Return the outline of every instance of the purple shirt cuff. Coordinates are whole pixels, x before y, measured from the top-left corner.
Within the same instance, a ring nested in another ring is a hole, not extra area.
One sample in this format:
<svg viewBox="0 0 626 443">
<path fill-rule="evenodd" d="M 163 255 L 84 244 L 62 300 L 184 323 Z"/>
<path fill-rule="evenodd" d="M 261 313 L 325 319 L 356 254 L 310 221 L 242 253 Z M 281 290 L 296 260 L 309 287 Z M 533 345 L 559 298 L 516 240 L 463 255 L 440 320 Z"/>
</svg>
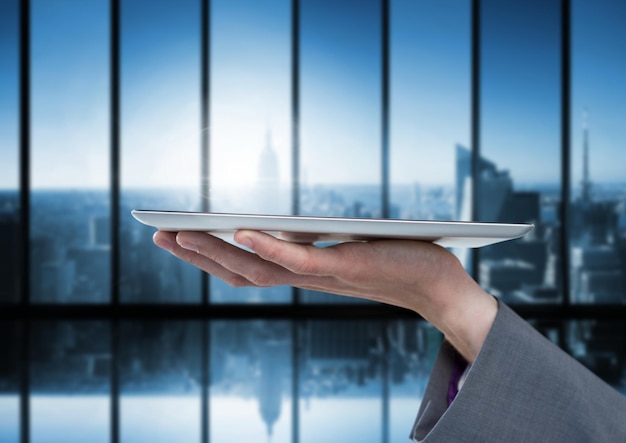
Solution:
<svg viewBox="0 0 626 443">
<path fill-rule="evenodd" d="M 461 356 L 457 354 L 452 370 L 448 387 L 448 393 L 447 397 L 448 401 L 448 406 L 452 404 L 459 391 L 459 382 L 468 364 Z"/>
</svg>

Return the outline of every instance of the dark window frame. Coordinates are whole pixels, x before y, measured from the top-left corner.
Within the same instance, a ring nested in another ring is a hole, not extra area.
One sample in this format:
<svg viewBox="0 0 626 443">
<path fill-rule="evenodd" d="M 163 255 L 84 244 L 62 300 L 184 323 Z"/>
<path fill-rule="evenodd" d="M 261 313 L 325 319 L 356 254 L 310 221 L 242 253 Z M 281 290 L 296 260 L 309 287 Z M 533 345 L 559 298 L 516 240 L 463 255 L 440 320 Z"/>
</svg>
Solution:
<svg viewBox="0 0 626 443">
<path fill-rule="evenodd" d="M 415 313 L 394 307 L 377 304 L 352 305 L 301 305 L 299 289 L 292 289 L 292 303 L 275 305 L 210 304 L 208 276 L 202 276 L 202 303 L 186 305 L 148 304 L 137 305 L 120 303 L 118 285 L 111 284 L 110 304 L 91 305 L 31 304 L 29 275 L 30 186 L 30 0 L 20 0 L 20 86 L 19 90 L 20 142 L 20 299 L 18 303 L 0 306 L 0 321 L 21 321 L 21 336 L 20 429 L 22 443 L 30 442 L 30 378 L 28 366 L 30 355 L 30 327 L 33 320 L 109 320 L 111 329 L 111 442 L 117 443 L 120 437 L 119 414 L 119 370 L 118 365 L 120 321 L 129 319 L 148 320 L 202 320 L 202 363 L 201 440 L 207 443 L 210 438 L 208 418 L 210 406 L 208 396 L 210 357 L 208 346 L 210 339 L 209 321 L 243 319 L 292 320 L 292 363 L 293 367 L 292 398 L 292 441 L 299 442 L 298 380 L 299 348 L 298 321 L 316 319 L 380 320 L 385 324 L 397 319 L 420 319 Z M 119 272 L 120 166 L 120 0 L 110 0 L 110 105 L 111 213 L 111 280 L 119 281 Z M 562 227 L 560 234 L 561 272 L 564 277 L 570 274 L 569 227 L 570 173 L 571 37 L 571 0 L 561 0 L 561 203 L 560 214 Z M 588 319 L 626 321 L 626 305 L 611 304 L 583 305 L 571 304 L 569 278 L 562 278 L 563 296 L 559 304 L 526 304 L 512 306 L 522 317 L 563 324 L 567 321 Z M 390 0 L 380 0 L 382 5 L 381 140 L 382 211 L 384 217 L 389 215 L 389 137 L 390 117 L 389 94 L 390 38 Z M 299 70 L 300 0 L 291 0 L 292 13 L 291 42 L 292 46 L 291 87 L 293 214 L 299 213 L 299 139 L 300 119 Z M 477 160 L 480 154 L 480 0 L 472 0 L 471 23 L 471 139 L 474 183 L 477 175 Z M 210 53 L 210 0 L 201 0 L 201 127 L 209 127 L 211 86 L 209 73 Z M 206 195 L 210 146 L 209 133 L 203 130 L 201 141 L 202 174 L 201 195 Z M 383 443 L 389 439 L 389 386 L 383 382 Z M 478 255 L 474 253 L 473 272 L 477 276 Z M 206 197 L 202 202 L 202 210 L 209 211 L 210 203 Z M 473 212 L 477 202 L 473 199 Z"/>
</svg>

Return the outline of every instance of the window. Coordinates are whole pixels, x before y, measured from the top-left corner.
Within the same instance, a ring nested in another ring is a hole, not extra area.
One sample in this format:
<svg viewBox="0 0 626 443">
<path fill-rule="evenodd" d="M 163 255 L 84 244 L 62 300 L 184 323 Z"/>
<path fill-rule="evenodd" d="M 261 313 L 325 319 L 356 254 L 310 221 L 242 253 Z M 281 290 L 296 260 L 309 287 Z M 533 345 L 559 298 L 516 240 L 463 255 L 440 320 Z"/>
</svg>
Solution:
<svg viewBox="0 0 626 443">
<path fill-rule="evenodd" d="M 259 1 L 249 0 L 223 0 L 211 2 L 211 46 L 210 55 L 211 101 L 210 148 L 209 204 L 212 211 L 275 214 L 291 214 L 293 195 L 292 175 L 291 68 L 291 3 L 286 0 Z M 220 280 L 211 279 L 210 298 L 212 303 L 258 302 L 290 303 L 292 295 L 290 288 L 248 288 L 234 291 Z"/>
<path fill-rule="evenodd" d="M 382 213 L 381 119 L 381 3 L 377 1 L 328 1 L 306 0 L 301 3 L 300 20 L 300 90 L 301 108 L 299 213 L 305 215 L 351 217 L 380 217 Z M 353 303 L 361 301 L 302 290 L 302 301 L 309 303 Z"/>
<path fill-rule="evenodd" d="M 104 321 L 72 322 L 54 320 L 33 323 L 30 329 L 30 393 L 29 397 L 31 418 L 30 433 L 32 441 L 71 442 L 80 442 L 89 441 L 106 443 L 110 441 L 110 392 L 111 360 L 109 323 Z"/>
<path fill-rule="evenodd" d="M 471 3 L 431 1 L 393 1 L 391 5 L 390 39 L 391 101 L 390 180 L 391 218 L 438 220 L 471 220 L 472 196 L 471 151 L 470 138 L 471 84 L 468 80 L 471 74 Z M 472 255 L 466 250 L 455 251 L 469 270 Z"/>
<path fill-rule="evenodd" d="M 149 440 L 156 442 L 185 441 L 200 441 L 201 399 L 200 373 L 201 365 L 201 328 L 199 322 L 165 321 L 125 321 L 120 324 L 121 337 L 127 337 L 120 344 L 120 436 L 122 441 L 132 442 Z M 167 419 L 154 419 L 157 417 L 167 417 Z"/>
<path fill-rule="evenodd" d="M 47 1 L 33 0 L 31 11 L 31 112 L 30 217 L 30 271 L 31 301 L 47 303 L 106 303 L 110 297 L 109 264 L 110 259 L 109 210 L 108 115 L 108 22 L 108 3 L 103 0 L 86 3 L 74 0 L 55 5 Z"/>
<path fill-rule="evenodd" d="M 202 198 L 200 184 L 200 141 L 201 137 L 200 104 L 200 4 L 198 0 L 152 2 L 152 1 L 121 0 L 120 11 L 121 28 L 120 33 L 121 132 L 120 136 L 121 156 L 121 194 L 120 229 L 121 233 L 120 270 L 120 301 L 128 303 L 197 303 L 201 301 L 201 276 L 195 269 L 183 264 L 163 251 L 154 253 L 150 229 L 137 223 L 129 214 L 132 209 L 160 207 L 165 210 L 200 210 Z"/>
<path fill-rule="evenodd" d="M 562 299 L 561 252 L 559 248 L 561 185 L 561 99 L 560 92 L 561 70 L 561 11 L 559 2 L 526 1 L 481 1 L 480 56 L 480 151 L 477 169 L 478 178 L 476 202 L 479 221 L 531 222 L 537 225 L 531 234 L 522 239 L 493 246 L 480 251 L 479 280 L 486 289 L 510 303 L 555 303 Z"/>
<path fill-rule="evenodd" d="M 0 156 L 1 160 L 0 165 L 0 279 L 3 283 L 0 289 L 0 302 L 17 302 L 19 295 L 19 271 L 20 257 L 18 253 L 20 247 L 18 243 L 19 235 L 20 196 L 19 189 L 19 148 L 20 144 L 19 135 L 20 131 L 19 120 L 20 113 L 19 100 L 20 83 L 19 76 L 19 1 L 5 1 L 0 7 Z"/>
<path fill-rule="evenodd" d="M 626 297 L 626 183 L 622 169 L 618 166 L 626 160 L 623 145 L 626 132 L 622 123 L 626 114 L 622 105 L 626 97 L 621 84 L 626 71 L 626 62 L 623 57 L 626 35 L 621 22 L 626 13 L 626 7 L 619 2 L 609 1 L 590 3 L 574 1 L 572 5 L 572 99 L 570 112 L 571 128 L 570 243 L 570 295 L 573 303 L 625 304 Z"/>
<path fill-rule="evenodd" d="M 298 0 L 69 1 L 5 1 L 0 8 L 0 325 L 0 441 L 84 441 L 87 432 L 104 442 L 189 440 L 200 442 L 270 438 L 276 443 L 363 439 L 385 442 L 404 439 L 411 428 L 442 338 L 439 332 L 413 314 L 375 303 L 283 287 L 264 290 L 229 287 L 153 246 L 152 231 L 130 218 L 131 208 L 395 218 L 531 221 L 537 226 L 527 238 L 475 251 L 454 251 L 485 288 L 509 303 L 541 332 L 626 395 L 623 332 L 626 295 L 626 183 L 622 177 L 624 42 L 626 12 L 620 2 L 607 0 L 592 5 L 581 1 Z"/>
<path fill-rule="evenodd" d="M 0 363 L 0 441 L 7 442 L 18 442 L 20 435 L 20 372 L 21 368 L 19 362 L 20 361 L 21 343 L 22 338 L 20 328 L 18 322 L 0 322 L 0 346 L 2 347 L 4 356 Z"/>
</svg>

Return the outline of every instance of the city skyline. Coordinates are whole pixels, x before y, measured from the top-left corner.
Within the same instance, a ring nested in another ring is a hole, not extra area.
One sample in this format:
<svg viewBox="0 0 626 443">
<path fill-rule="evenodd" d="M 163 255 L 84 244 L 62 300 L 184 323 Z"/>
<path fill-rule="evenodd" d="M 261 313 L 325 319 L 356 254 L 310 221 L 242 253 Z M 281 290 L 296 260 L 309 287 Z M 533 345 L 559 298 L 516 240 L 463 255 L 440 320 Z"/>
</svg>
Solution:
<svg viewBox="0 0 626 443">
<path fill-rule="evenodd" d="M 517 309 L 542 333 L 626 396 L 625 322 L 612 313 L 626 304 L 626 109 L 626 25 L 626 2 L 615 0 L 557 2 L 481 0 L 478 54 L 472 54 L 473 2 L 453 0 L 211 0 L 208 20 L 208 96 L 202 97 L 201 1 L 120 0 L 119 171 L 111 170 L 110 0 L 30 1 L 29 152 L 20 152 L 20 0 L 0 3 L 0 282 L 0 304 L 27 317 L 0 322 L 0 441 L 19 442 L 27 423 L 31 441 L 67 442 L 93 440 L 201 441 L 205 430 L 209 441 L 325 442 L 330 441 L 402 441 L 412 426 L 442 336 L 431 326 L 417 319 L 375 318 L 384 306 L 365 319 L 349 304 L 367 301 L 290 288 L 233 288 L 153 246 L 153 230 L 132 219 L 131 208 L 200 211 L 206 202 L 213 212 L 299 213 L 303 215 L 434 220 L 479 219 L 496 222 L 532 222 L 536 228 L 525 238 L 478 250 L 452 251 L 485 290 Z M 562 6 L 569 5 L 571 39 L 568 77 L 564 73 Z M 389 5 L 388 84 L 383 85 L 383 4 Z M 296 317 L 314 303 L 311 313 L 340 306 L 351 318 Z M 20 190 L 20 158 L 29 158 L 29 184 Z M 570 129 L 568 152 L 562 152 L 562 119 Z M 270 311 L 286 317 L 237 320 Z M 292 23 L 292 4 L 299 4 L 299 23 Z M 203 99 L 207 99 L 208 122 L 201 121 Z M 82 318 L 83 308 L 99 319 Z M 157 318 L 172 305 L 168 319 Z M 544 317 L 558 310 L 564 317 Z M 122 313 L 116 319 L 99 313 Z M 573 316 L 589 311 L 585 320 Z M 123 316 L 142 311 L 139 318 Z"/>
<path fill-rule="evenodd" d="M 189 1 L 174 8 L 155 9 L 145 18 L 141 4 L 122 4 L 122 164 L 122 187 L 193 187 L 200 179 L 200 139 L 204 130 L 211 131 L 211 176 L 215 183 L 232 183 L 231 177 L 249 182 L 254 175 L 254 163 L 241 160 L 258 154 L 269 121 L 275 136 L 274 142 L 281 161 L 280 178 L 291 177 L 290 18 L 288 1 L 275 1 L 253 8 L 237 8 L 238 3 L 212 2 L 211 127 L 203 129 L 200 122 L 199 27 L 195 2 Z M 104 1 L 60 11 L 53 20 L 46 2 L 32 2 L 32 101 L 31 178 L 33 188 L 89 188 L 109 186 L 108 62 L 108 12 Z M 454 144 L 469 146 L 470 86 L 469 8 L 449 8 L 443 3 L 393 1 L 391 10 L 390 155 L 392 181 L 431 183 L 444 177 L 453 180 Z M 365 32 L 359 24 L 377 23 L 381 7 L 370 1 L 348 28 L 364 38 L 356 48 L 348 36 L 330 26 L 328 35 L 319 32 L 320 23 L 334 17 L 339 21 L 353 13 L 351 8 L 304 1 L 302 10 L 300 106 L 300 141 L 301 167 L 308 166 L 307 181 L 323 183 L 379 183 L 381 52 L 377 26 Z M 541 3 L 531 2 L 526 6 L 484 4 L 483 11 L 481 126 L 481 151 L 504 168 L 514 169 L 518 184 L 558 181 L 560 147 L 559 36 L 550 24 L 558 19 L 558 9 L 538 9 Z M 585 107 L 590 110 L 596 156 L 590 167 L 596 181 L 619 181 L 624 176 L 618 166 L 624 137 L 621 127 L 620 88 L 612 88 L 626 69 L 624 59 L 612 56 L 620 51 L 619 38 L 607 38 L 624 32 L 616 21 L 625 5 L 611 4 L 617 13 L 609 14 L 597 3 L 573 2 L 572 67 L 571 149 L 573 182 L 579 179 L 580 114 Z M 0 188 L 13 189 L 19 184 L 17 7 L 4 13 L 0 99 L 0 153 L 5 160 L 0 168 Z M 534 23 L 536 29 L 519 42 L 517 26 L 503 32 L 498 23 L 511 22 L 511 13 L 518 13 L 513 23 Z M 504 53 L 519 60 L 508 68 L 491 61 Z M 363 167 L 350 171 L 349 164 L 356 154 Z M 537 73 L 532 66 L 551 66 L 549 72 Z M 430 167 L 420 166 L 423 155 L 428 155 Z M 66 31 L 47 39 L 62 24 Z M 526 160 L 537 157 L 544 159 L 538 165 Z M 139 27 L 138 16 L 147 23 Z M 243 43 L 254 42 L 254 50 Z"/>
</svg>

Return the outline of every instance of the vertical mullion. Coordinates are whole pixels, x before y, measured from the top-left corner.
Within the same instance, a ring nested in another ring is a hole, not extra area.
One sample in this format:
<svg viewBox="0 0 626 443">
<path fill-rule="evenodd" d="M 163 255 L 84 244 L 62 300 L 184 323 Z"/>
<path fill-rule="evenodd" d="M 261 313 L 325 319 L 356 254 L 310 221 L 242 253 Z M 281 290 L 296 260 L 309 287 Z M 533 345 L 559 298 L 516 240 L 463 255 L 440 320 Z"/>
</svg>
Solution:
<svg viewBox="0 0 626 443">
<path fill-rule="evenodd" d="M 390 17 L 390 7 L 389 0 L 382 0 L 382 11 L 381 15 L 382 19 L 381 34 L 381 112 L 381 160 L 382 198 L 382 218 L 389 218 L 390 213 L 389 196 L 390 192 L 389 161 L 389 154 L 390 148 L 389 144 L 390 114 L 389 106 L 390 78 L 390 59 L 389 55 L 390 51 Z"/>
<path fill-rule="evenodd" d="M 210 35 L 209 31 L 210 23 L 210 0 L 202 0 L 201 5 L 201 115 L 201 197 L 202 211 L 206 212 L 210 211 L 210 141 L 209 137 L 210 119 L 210 77 L 209 70 L 210 48 Z M 210 442 L 209 424 L 210 404 L 209 400 L 210 368 L 210 326 L 207 320 L 203 320 L 201 330 L 201 387 L 201 442 L 206 443 Z M 207 273 L 201 273 L 202 305 L 210 304 L 210 279 Z"/>
<path fill-rule="evenodd" d="M 480 213 L 479 208 L 480 203 L 478 199 L 480 194 L 479 189 L 481 185 L 480 180 L 480 85 L 480 68 L 481 20 L 480 22 L 481 5 L 480 0 L 472 0 L 471 27 L 471 132 L 471 145 L 472 150 L 471 155 L 472 187 L 471 220 L 476 221 Z M 479 281 L 479 265 L 480 255 L 478 249 L 472 249 L 472 274 L 475 280 Z"/>
<path fill-rule="evenodd" d="M 110 332 L 111 336 L 110 347 L 111 358 L 110 367 L 111 378 L 110 393 L 110 412 L 111 418 L 110 441 L 113 443 L 117 443 L 120 441 L 119 412 L 119 334 L 119 322 L 117 318 L 111 320 L 110 325 Z"/>
<path fill-rule="evenodd" d="M 30 297 L 30 247 L 29 243 L 30 227 L 30 0 L 20 0 L 20 53 L 19 57 L 20 69 L 20 215 L 21 229 L 20 233 L 21 253 L 20 259 L 21 269 L 21 298 L 20 303 L 25 313 L 28 308 Z M 29 401 L 30 379 L 29 365 L 30 353 L 30 325 L 27 318 L 23 318 L 22 323 L 21 375 L 20 384 L 20 438 L 22 443 L 28 443 L 30 439 L 30 405 Z"/>
<path fill-rule="evenodd" d="M 209 348 L 210 344 L 210 320 L 202 320 L 201 335 L 202 333 L 201 342 L 202 349 L 201 352 L 201 373 L 200 377 L 201 385 L 201 443 L 209 443 L 210 439 L 209 428 L 209 424 L 210 404 L 208 396 L 209 396 L 210 372 L 210 352 Z"/>
<path fill-rule="evenodd" d="M 110 187 L 111 203 L 110 211 L 111 225 L 110 236 L 111 248 L 110 252 L 111 276 L 111 303 L 113 307 L 119 307 L 119 264 L 120 242 L 119 218 L 120 210 L 120 31 L 120 0 L 111 0 L 110 5 L 110 150 Z M 119 408 L 119 323 L 116 319 L 110 322 L 111 334 L 111 355 L 110 416 L 111 422 L 110 437 L 111 443 L 118 443 L 120 439 Z"/>
<path fill-rule="evenodd" d="M 210 174 L 209 167 L 210 155 L 209 124 L 210 117 L 209 100 L 210 88 L 209 65 L 210 52 L 209 37 L 210 0 L 202 0 L 201 7 L 201 102 L 201 196 L 202 211 L 207 212 L 210 210 Z"/>
<path fill-rule="evenodd" d="M 291 103 L 292 135 L 292 214 L 297 216 L 300 212 L 300 142 L 300 130 L 299 125 L 300 121 L 300 88 L 299 81 L 300 59 L 299 49 L 300 37 L 300 19 L 299 0 L 292 0 L 291 5 L 292 9 L 291 26 Z"/>
<path fill-rule="evenodd" d="M 291 211 L 293 215 L 300 215 L 300 111 L 300 87 L 299 83 L 300 69 L 300 55 L 299 51 L 300 37 L 300 4 L 299 0 L 292 0 L 291 5 L 291 103 L 292 159 L 292 177 L 291 181 L 292 191 L 292 207 Z M 296 305 L 300 305 L 300 291 L 296 288 L 292 288 L 292 304 Z"/>
<path fill-rule="evenodd" d="M 201 187 L 200 191 L 201 199 L 201 210 L 207 213 L 210 209 L 210 170 L 209 166 L 210 158 L 210 142 L 209 138 L 210 108 L 209 100 L 210 90 L 209 60 L 210 56 L 209 34 L 210 0 L 202 0 L 201 5 L 201 42 L 200 46 L 201 54 L 201 119 L 200 123 L 201 127 Z M 210 300 L 209 287 L 209 280 L 207 275 L 203 273 L 201 286 L 202 290 L 202 304 L 208 304 Z"/>
<path fill-rule="evenodd" d="M 391 323 L 388 319 L 382 323 L 381 335 L 382 333 L 382 344 L 383 348 L 381 366 L 382 364 L 382 443 L 389 443 L 390 439 L 390 369 L 389 365 L 390 357 L 390 348 L 387 333 L 391 324 Z"/>
<path fill-rule="evenodd" d="M 300 215 L 300 85 L 300 0 L 291 0 L 291 98 L 292 164 L 292 215 Z M 292 443 L 299 443 L 299 379 L 300 345 L 299 326 L 298 321 L 291 319 L 292 341 L 292 382 L 291 386 L 292 404 Z M 294 287 L 292 291 L 292 304 L 296 306 L 300 304 L 300 290 Z"/>
<path fill-rule="evenodd" d="M 299 369 L 301 345 L 300 345 L 299 322 L 293 319 L 291 320 L 292 342 L 292 423 L 292 443 L 299 443 L 299 379 L 300 373 Z"/>
<path fill-rule="evenodd" d="M 20 119 L 20 220 L 21 229 L 20 231 L 21 249 L 20 261 L 21 267 L 21 306 L 28 307 L 30 300 L 30 283 L 29 279 L 30 263 L 30 246 L 29 242 L 30 228 L 30 101 L 30 0 L 21 0 L 20 19 Z"/>
<path fill-rule="evenodd" d="M 560 216 L 561 220 L 560 240 L 561 256 L 561 274 L 562 306 L 569 306 L 571 301 L 569 273 L 570 269 L 569 227 L 570 219 L 570 184 L 571 180 L 570 171 L 570 133 L 571 125 L 570 118 L 571 96 L 571 5 L 569 0 L 562 0 L 561 7 L 561 82 L 561 196 Z"/>
<path fill-rule="evenodd" d="M 381 196 L 381 218 L 390 218 L 390 181 L 389 166 L 390 144 L 390 0 L 381 0 L 381 179 L 382 183 Z M 382 443 L 389 443 L 389 411 L 390 393 L 389 386 L 388 345 L 385 334 L 389 322 L 385 321 L 382 325 L 383 345 L 382 362 L 382 393 L 381 418 L 382 424 L 381 428 L 382 432 L 381 439 Z"/>
<path fill-rule="evenodd" d="M 119 303 L 119 287 L 117 283 L 119 279 L 119 247 L 120 181 L 120 7 L 120 0 L 111 0 L 110 7 L 110 19 L 111 23 L 110 30 L 110 145 L 110 187 L 111 207 L 110 211 L 111 223 L 111 283 L 111 304 L 116 307 Z"/>
<path fill-rule="evenodd" d="M 22 346 L 21 351 L 21 365 L 20 369 L 21 374 L 20 383 L 20 439 L 21 443 L 30 443 L 30 403 L 29 399 L 30 383 L 30 320 L 23 317 L 22 322 L 21 342 Z"/>
</svg>

